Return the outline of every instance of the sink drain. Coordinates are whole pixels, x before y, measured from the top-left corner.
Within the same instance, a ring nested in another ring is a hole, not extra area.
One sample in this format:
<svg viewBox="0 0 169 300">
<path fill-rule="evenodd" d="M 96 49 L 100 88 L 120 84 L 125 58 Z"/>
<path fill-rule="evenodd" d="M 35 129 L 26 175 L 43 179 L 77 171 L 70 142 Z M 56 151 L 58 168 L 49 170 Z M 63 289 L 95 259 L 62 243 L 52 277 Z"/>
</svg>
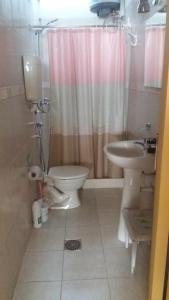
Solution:
<svg viewBox="0 0 169 300">
<path fill-rule="evenodd" d="M 64 247 L 65 250 L 75 251 L 76 250 L 80 250 L 81 248 L 81 240 L 65 240 Z"/>
</svg>

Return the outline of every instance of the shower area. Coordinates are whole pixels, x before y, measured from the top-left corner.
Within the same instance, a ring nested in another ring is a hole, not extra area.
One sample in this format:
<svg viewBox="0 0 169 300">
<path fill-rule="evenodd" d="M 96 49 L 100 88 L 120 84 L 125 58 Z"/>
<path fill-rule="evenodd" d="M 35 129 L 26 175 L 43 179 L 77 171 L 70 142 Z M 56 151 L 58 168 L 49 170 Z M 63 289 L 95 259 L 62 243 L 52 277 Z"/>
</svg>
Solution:
<svg viewBox="0 0 169 300">
<path fill-rule="evenodd" d="M 89 178 L 93 179 L 116 178 L 122 178 L 122 170 L 118 167 L 108 161 L 103 152 L 104 145 L 114 141 L 123 140 L 126 136 L 128 97 L 129 69 L 130 59 L 130 48 L 135 46 L 137 42 L 137 38 L 129 24 L 124 23 L 120 17 L 114 15 L 105 22 L 99 20 L 97 25 L 64 26 L 58 24 L 59 20 L 50 20 L 47 25 L 41 25 L 31 26 L 37 36 L 38 46 L 38 52 L 41 57 L 43 66 L 43 90 L 44 96 L 50 100 L 50 111 L 46 116 L 50 121 L 50 127 L 46 132 L 44 139 L 44 153 L 46 153 L 46 163 L 49 167 L 67 165 L 81 165 L 89 168 Z M 49 147 L 49 153 L 45 142 L 48 141 Z"/>
<path fill-rule="evenodd" d="M 105 144 L 121 139 L 124 135 L 125 129 L 124 119 L 125 115 L 125 103 L 127 95 L 126 90 L 126 49 L 125 32 L 120 28 L 94 28 L 90 27 L 88 28 L 66 29 L 59 29 L 48 32 L 50 77 L 52 102 L 50 149 L 50 166 L 56 165 L 73 164 L 88 166 L 90 173 L 90 178 L 120 177 L 122 172 L 115 166 L 111 167 L 108 162 L 104 157 L 103 148 Z"/>
</svg>

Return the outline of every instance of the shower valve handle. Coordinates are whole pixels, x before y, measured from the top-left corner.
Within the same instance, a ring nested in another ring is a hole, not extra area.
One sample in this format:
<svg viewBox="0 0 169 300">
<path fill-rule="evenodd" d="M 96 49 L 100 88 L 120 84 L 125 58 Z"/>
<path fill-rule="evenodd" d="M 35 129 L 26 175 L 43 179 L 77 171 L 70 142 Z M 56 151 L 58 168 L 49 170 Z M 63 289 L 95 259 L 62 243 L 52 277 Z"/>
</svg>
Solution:
<svg viewBox="0 0 169 300">
<path fill-rule="evenodd" d="M 43 123 L 41 122 L 29 122 L 27 123 L 29 126 L 33 126 L 34 125 L 36 127 L 42 127 L 43 125 Z"/>
<path fill-rule="evenodd" d="M 42 137 L 39 135 L 32 135 L 31 138 L 36 139 L 40 139 Z"/>
<path fill-rule="evenodd" d="M 35 125 L 37 123 L 35 122 L 28 122 L 27 124 L 31 126 L 31 125 Z"/>
</svg>

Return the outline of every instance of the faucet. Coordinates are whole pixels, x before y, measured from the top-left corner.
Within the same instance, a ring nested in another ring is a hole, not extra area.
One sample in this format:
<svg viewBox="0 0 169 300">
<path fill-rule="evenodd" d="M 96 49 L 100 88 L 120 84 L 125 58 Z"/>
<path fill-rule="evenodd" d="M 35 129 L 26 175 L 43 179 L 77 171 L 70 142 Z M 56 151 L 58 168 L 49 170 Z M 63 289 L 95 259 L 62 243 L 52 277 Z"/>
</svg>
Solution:
<svg viewBox="0 0 169 300">
<path fill-rule="evenodd" d="M 140 132 L 142 132 L 144 134 L 144 138 L 143 142 L 137 141 L 134 143 L 142 146 L 144 150 L 147 150 L 148 148 L 148 144 L 149 144 L 148 142 L 151 136 L 151 132 L 152 124 L 150 122 L 146 122 L 144 125 L 144 127 L 138 128 Z"/>
<path fill-rule="evenodd" d="M 142 146 L 145 152 L 146 151 L 149 153 L 154 153 L 156 152 L 156 148 L 157 140 L 156 138 L 146 138 L 145 137 L 144 142 L 140 142 L 138 141 L 134 142 L 134 143 Z"/>
<path fill-rule="evenodd" d="M 144 142 L 141 142 L 137 141 L 133 143 L 136 144 L 137 144 L 142 146 L 144 150 L 147 150 L 147 141 L 146 140 L 148 139 L 144 139 Z"/>
<path fill-rule="evenodd" d="M 152 134 L 152 124 L 149 122 L 148 122 L 144 124 L 144 127 L 138 129 L 143 133 L 144 133 L 144 138 L 143 142 L 139 141 L 136 141 L 135 144 L 138 144 L 142 146 L 144 150 L 148 152 L 149 153 L 155 153 L 156 149 L 157 139 L 157 137 L 153 137 Z"/>
</svg>

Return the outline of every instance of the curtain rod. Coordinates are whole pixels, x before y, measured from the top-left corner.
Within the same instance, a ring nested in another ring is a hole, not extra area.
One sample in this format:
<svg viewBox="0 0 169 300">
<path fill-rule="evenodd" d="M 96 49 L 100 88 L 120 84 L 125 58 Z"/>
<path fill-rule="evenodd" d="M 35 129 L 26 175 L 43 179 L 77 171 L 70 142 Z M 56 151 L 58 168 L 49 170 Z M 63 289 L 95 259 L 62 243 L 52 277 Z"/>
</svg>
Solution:
<svg viewBox="0 0 169 300">
<path fill-rule="evenodd" d="M 39 30 L 42 29 L 61 29 L 59 28 L 64 29 L 71 29 L 86 28 L 92 28 L 90 27 L 94 28 L 103 27 L 101 28 L 110 27 L 121 27 L 123 26 L 113 25 L 88 25 L 72 26 L 66 26 L 68 27 L 62 26 L 53 26 L 33 25 L 31 26 L 30 24 L 30 28 L 33 29 Z"/>
<path fill-rule="evenodd" d="M 39 36 L 38 37 L 38 39 L 40 38 L 40 34 L 46 29 L 70 29 L 87 28 L 113 28 L 128 29 L 128 27 L 123 25 L 123 24 L 112 25 L 108 25 L 102 24 L 104 25 L 89 25 L 81 26 L 83 25 L 77 26 L 63 27 L 44 25 L 36 25 L 30 26 L 31 29 L 35 29 L 35 35 Z M 128 34 L 133 41 L 131 42 L 132 46 L 136 46 L 137 44 L 137 35 L 132 33 L 133 32 L 128 32 Z"/>
<path fill-rule="evenodd" d="M 123 25 L 120 25 L 118 26 L 118 24 L 116 25 L 112 25 L 108 24 L 110 25 L 102 24 L 104 25 L 98 24 L 100 25 L 81 25 L 77 26 L 79 25 L 73 26 L 56 26 L 40 25 L 30 25 L 29 27 L 32 29 L 60 29 L 60 28 L 63 29 L 70 29 L 87 28 L 96 28 L 101 27 L 105 28 L 106 27 L 110 27 L 111 29 L 111 27 L 115 28 L 113 27 L 123 27 Z M 166 24 L 148 24 L 145 26 L 166 26 Z"/>
<path fill-rule="evenodd" d="M 166 27 L 166 24 L 148 24 L 144 27 Z"/>
</svg>

